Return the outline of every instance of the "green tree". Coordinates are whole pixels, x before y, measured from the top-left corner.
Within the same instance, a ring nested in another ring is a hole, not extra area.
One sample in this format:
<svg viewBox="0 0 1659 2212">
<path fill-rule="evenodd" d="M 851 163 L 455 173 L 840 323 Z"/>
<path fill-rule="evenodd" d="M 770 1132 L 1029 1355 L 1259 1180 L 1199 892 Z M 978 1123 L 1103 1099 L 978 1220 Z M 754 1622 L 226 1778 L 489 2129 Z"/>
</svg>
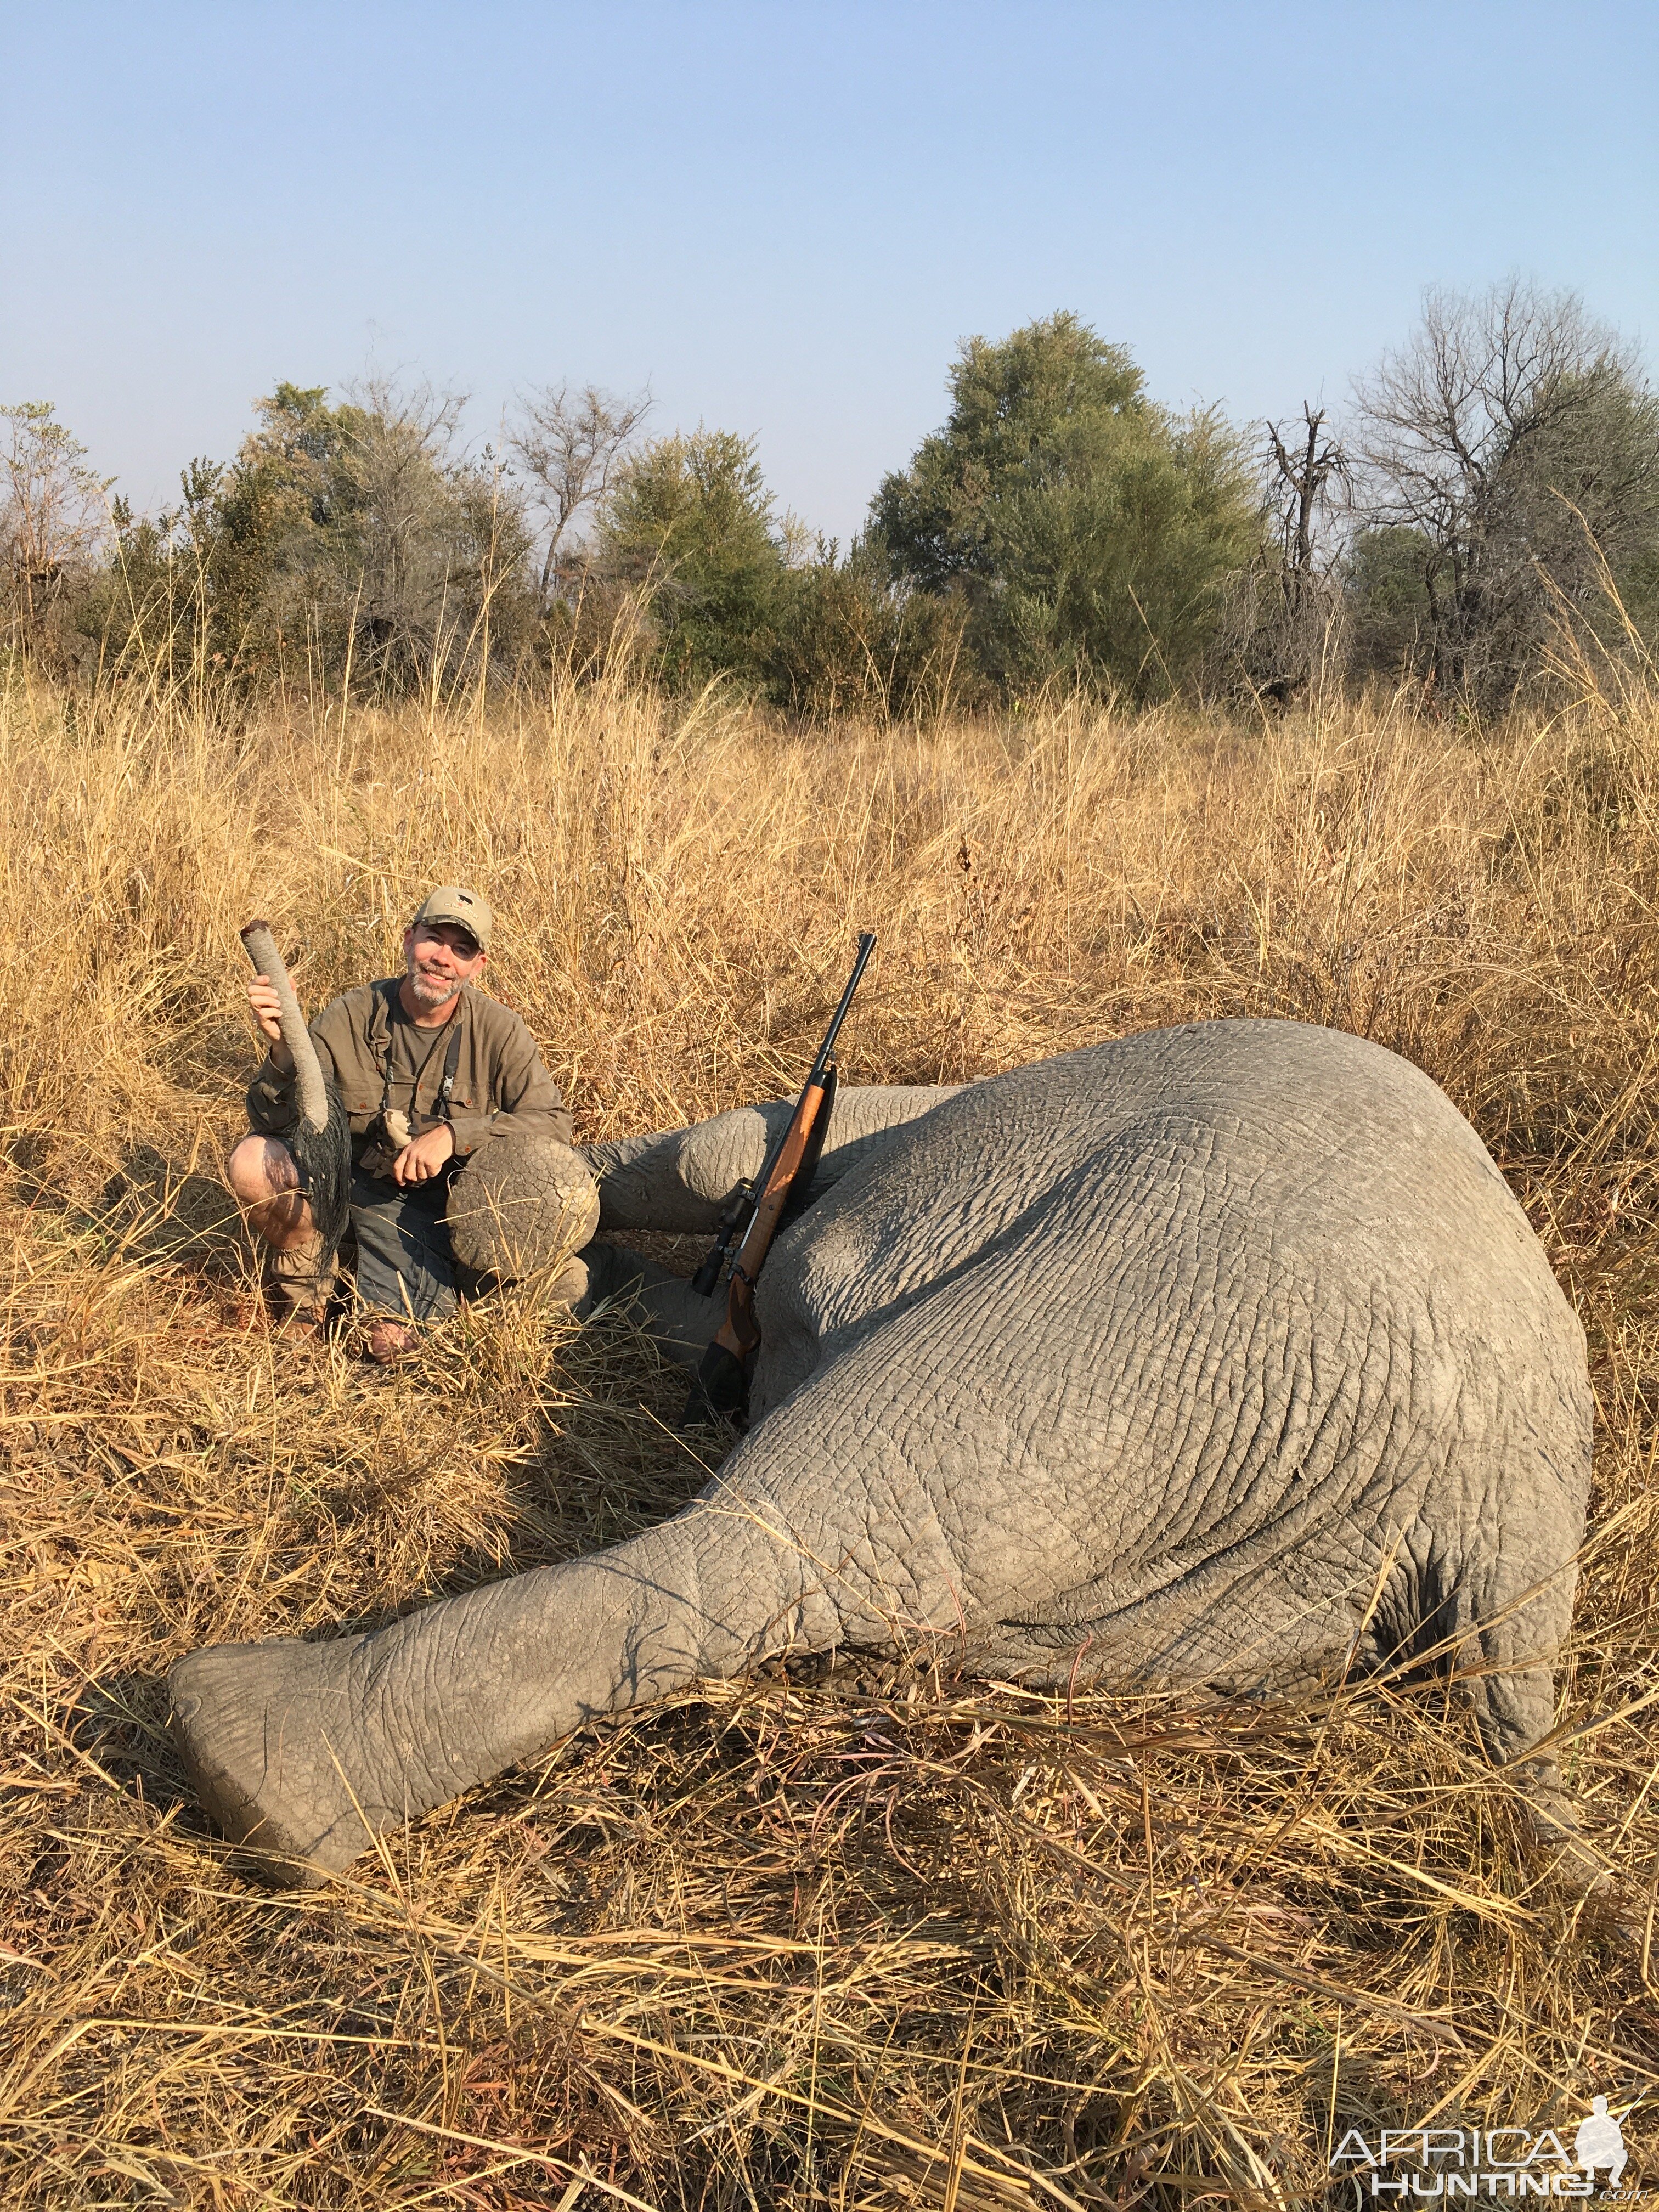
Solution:
<svg viewBox="0 0 1659 2212">
<path fill-rule="evenodd" d="M 257 405 L 259 422 L 228 468 L 209 473 L 202 465 L 197 499 L 187 501 L 193 546 L 210 575 L 214 645 L 218 655 L 250 673 L 272 673 L 283 662 L 285 643 L 300 667 L 319 651 L 325 665 L 343 662 L 349 643 L 348 626 L 327 587 L 349 532 L 338 479 L 351 422 L 344 410 L 329 407 L 326 389 L 283 382 Z"/>
<path fill-rule="evenodd" d="M 659 672 L 676 689 L 695 688 L 720 675 L 759 680 L 775 648 L 780 589 L 795 544 L 788 520 L 778 518 L 755 454 L 755 440 L 701 428 L 652 441 L 618 467 L 598 519 L 596 562 L 602 577 L 639 592 L 648 609 Z"/>
<path fill-rule="evenodd" d="M 1607 601 L 1609 582 L 1630 616 L 1651 632 L 1659 572 L 1659 400 L 1629 362 L 1614 357 L 1570 375 L 1538 403 L 1545 418 L 1536 428 L 1524 417 L 1500 457 L 1475 510 L 1483 672 L 1489 693 L 1510 696 L 1541 666 L 1551 626 L 1566 623 L 1587 642 L 1622 643 L 1620 620 Z"/>
<path fill-rule="evenodd" d="M 520 502 L 500 471 L 455 452 L 460 400 L 375 383 L 332 405 L 325 389 L 284 382 L 258 404 L 258 422 L 228 467 L 197 460 L 183 474 L 183 506 L 151 520 L 119 514 L 115 561 L 87 621 L 150 667 L 210 665 L 246 681 L 317 678 L 393 691 L 477 672 L 481 655 L 521 649 L 533 611 L 529 535 Z"/>
<path fill-rule="evenodd" d="M 1364 526 L 1355 534 L 1346 551 L 1340 573 L 1347 621 L 1346 666 L 1352 678 L 1395 680 L 1409 673 L 1426 674 L 1431 656 L 1436 616 L 1427 580 L 1436 572 L 1435 547 L 1426 533 L 1407 525 Z"/>
<path fill-rule="evenodd" d="M 943 428 L 923 441 L 907 471 L 886 477 L 872 506 L 871 537 L 884 550 L 895 580 L 928 593 L 957 585 L 969 600 L 970 645 L 986 673 L 1006 686 L 1062 678 L 1117 686 L 1139 697 L 1165 693 L 1196 670 L 1217 626 L 1224 581 L 1261 544 L 1261 514 L 1242 441 L 1213 410 L 1177 418 L 1146 398 L 1142 374 L 1125 349 L 1106 343 L 1074 315 L 1060 312 L 998 341 L 968 340 L 951 374 L 951 410 Z"/>
</svg>

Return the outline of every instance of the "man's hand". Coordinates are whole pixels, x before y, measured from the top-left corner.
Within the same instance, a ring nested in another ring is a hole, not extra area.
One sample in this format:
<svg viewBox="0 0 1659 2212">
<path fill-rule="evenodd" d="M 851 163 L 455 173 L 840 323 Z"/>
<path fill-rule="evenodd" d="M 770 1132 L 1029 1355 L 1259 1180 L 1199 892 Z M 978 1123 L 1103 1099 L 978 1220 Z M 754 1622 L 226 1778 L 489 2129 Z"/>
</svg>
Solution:
<svg viewBox="0 0 1659 2212">
<path fill-rule="evenodd" d="M 454 1152 L 454 1133 L 447 1123 L 441 1123 L 405 1146 L 397 1157 L 392 1170 L 394 1180 L 401 1186 L 423 1182 L 438 1174 Z"/>
<path fill-rule="evenodd" d="M 270 1046 L 272 1058 L 279 1071 L 289 1072 L 292 1067 L 292 1059 L 282 1040 L 279 1000 L 274 985 L 262 976 L 255 976 L 246 986 L 247 997 L 258 1030 Z"/>
</svg>

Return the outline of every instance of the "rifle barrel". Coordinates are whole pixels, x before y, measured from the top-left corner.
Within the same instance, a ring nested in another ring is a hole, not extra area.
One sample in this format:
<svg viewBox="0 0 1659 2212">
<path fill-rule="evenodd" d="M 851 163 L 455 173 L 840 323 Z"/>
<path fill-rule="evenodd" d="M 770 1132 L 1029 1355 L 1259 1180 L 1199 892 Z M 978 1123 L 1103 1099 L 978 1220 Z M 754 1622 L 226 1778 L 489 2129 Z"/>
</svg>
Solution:
<svg viewBox="0 0 1659 2212">
<path fill-rule="evenodd" d="M 807 1088 L 821 1079 L 833 1050 L 861 977 L 876 943 L 875 933 L 862 933 L 860 936 L 853 969 L 808 1078 Z"/>
</svg>

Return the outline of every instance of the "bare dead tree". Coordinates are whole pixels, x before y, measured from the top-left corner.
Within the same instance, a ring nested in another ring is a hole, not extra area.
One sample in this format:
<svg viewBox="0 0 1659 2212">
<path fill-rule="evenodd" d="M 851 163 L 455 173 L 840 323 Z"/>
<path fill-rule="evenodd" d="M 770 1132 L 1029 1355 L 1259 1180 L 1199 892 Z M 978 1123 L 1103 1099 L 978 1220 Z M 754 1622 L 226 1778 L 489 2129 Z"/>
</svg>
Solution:
<svg viewBox="0 0 1659 2212">
<path fill-rule="evenodd" d="M 1337 492 L 1352 489 L 1352 470 L 1346 450 L 1334 437 L 1321 436 L 1326 410 L 1314 410 L 1305 401 L 1303 409 L 1305 438 L 1298 434 L 1298 450 L 1292 454 L 1275 422 L 1265 423 L 1273 464 L 1276 470 L 1281 560 L 1281 578 L 1287 601 L 1298 607 L 1316 582 L 1317 523 Z"/>
<path fill-rule="evenodd" d="M 1340 550 L 1328 526 L 1335 503 L 1351 489 L 1351 463 L 1341 442 L 1324 431 L 1326 411 L 1304 402 L 1302 424 L 1287 436 L 1272 420 L 1264 422 L 1265 441 L 1260 458 L 1265 517 L 1271 520 L 1259 556 L 1229 580 L 1221 628 L 1219 678 L 1228 686 L 1241 684 L 1255 699 L 1283 706 L 1300 693 L 1327 659 L 1340 606 L 1334 575 Z"/>
<path fill-rule="evenodd" d="M 1513 278 L 1476 298 L 1434 289 L 1425 295 L 1420 328 L 1406 346 L 1385 355 L 1375 373 L 1355 386 L 1361 426 L 1360 459 L 1373 475 L 1371 507 L 1379 520 L 1416 526 L 1451 544 L 1465 516 L 1516 441 L 1542 436 L 1559 415 L 1576 375 L 1620 352 L 1612 331 L 1588 317 L 1576 294 L 1544 294 Z"/>
<path fill-rule="evenodd" d="M 576 391 L 567 384 L 521 395 L 520 418 L 508 432 L 507 444 L 522 472 L 530 504 L 540 515 L 544 533 L 539 586 L 544 611 L 556 595 L 573 531 L 584 513 L 591 514 L 605 497 L 617 466 L 644 422 L 651 404 L 649 392 L 618 398 L 591 385 Z"/>
<path fill-rule="evenodd" d="M 1637 363 L 1612 331 L 1589 316 L 1574 293 L 1544 293 L 1515 277 L 1479 296 L 1429 291 L 1417 333 L 1355 386 L 1361 512 L 1370 526 L 1417 533 L 1435 681 L 1495 698 L 1516 680 L 1547 587 L 1539 572 L 1537 526 L 1552 486 L 1568 493 L 1603 437 L 1609 404 L 1640 409 L 1644 387 Z M 1619 527 L 1618 501 L 1603 501 L 1608 526 Z"/>
</svg>

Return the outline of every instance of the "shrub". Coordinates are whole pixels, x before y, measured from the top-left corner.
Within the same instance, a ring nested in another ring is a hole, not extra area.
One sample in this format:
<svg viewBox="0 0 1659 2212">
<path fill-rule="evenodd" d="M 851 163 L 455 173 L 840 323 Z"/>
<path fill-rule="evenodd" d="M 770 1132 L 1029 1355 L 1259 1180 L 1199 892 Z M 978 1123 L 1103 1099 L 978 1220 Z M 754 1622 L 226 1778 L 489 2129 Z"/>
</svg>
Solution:
<svg viewBox="0 0 1659 2212">
<path fill-rule="evenodd" d="M 1427 676 L 1431 665 L 1435 611 L 1429 582 L 1436 572 L 1433 544 L 1425 532 L 1407 525 L 1364 527 L 1354 536 L 1342 566 L 1343 596 L 1349 619 L 1347 662 L 1349 672 L 1361 679 L 1372 675 L 1387 679 L 1408 675 Z"/>
<path fill-rule="evenodd" d="M 787 572 L 778 595 L 775 639 L 766 672 L 768 694 L 776 704 L 816 722 L 852 713 L 884 719 L 929 718 L 977 702 L 985 687 L 976 679 L 964 652 L 969 608 L 960 590 L 930 594 L 893 586 L 880 551 L 861 538 L 842 559 L 833 544 L 821 545 L 817 560 Z"/>
<path fill-rule="evenodd" d="M 142 520 L 118 507 L 112 558 L 82 607 L 81 627 L 105 651 L 179 677 L 199 659 L 254 686 L 300 675 L 394 695 L 476 671 L 483 654 L 510 658 L 526 649 L 533 609 L 526 570 L 531 537 L 512 488 L 495 472 L 455 453 L 459 400 L 379 383 L 334 406 L 324 389 L 283 383 L 258 407 L 260 422 L 227 468 L 197 460 L 184 472 L 182 506 Z"/>
<path fill-rule="evenodd" d="M 673 690 L 696 689 L 720 676 L 755 682 L 775 653 L 782 586 L 792 542 L 789 522 L 778 518 L 755 454 L 756 441 L 728 432 L 702 429 L 655 439 L 621 465 L 600 513 L 595 562 L 600 580 L 641 593 L 648 610 L 656 672 Z"/>
</svg>

